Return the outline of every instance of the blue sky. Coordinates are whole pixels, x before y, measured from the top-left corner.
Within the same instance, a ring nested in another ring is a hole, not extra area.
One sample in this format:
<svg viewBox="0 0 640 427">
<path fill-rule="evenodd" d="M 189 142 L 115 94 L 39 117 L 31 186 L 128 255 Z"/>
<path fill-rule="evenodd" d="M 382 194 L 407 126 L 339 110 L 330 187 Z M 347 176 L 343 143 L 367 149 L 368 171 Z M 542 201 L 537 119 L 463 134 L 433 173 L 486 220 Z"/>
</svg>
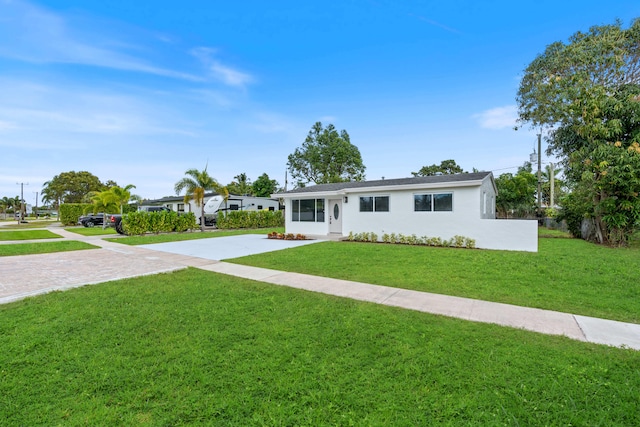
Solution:
<svg viewBox="0 0 640 427">
<path fill-rule="evenodd" d="M 551 42 L 565 40 L 576 31 L 621 19 L 626 26 L 640 14 L 639 1 L 425 1 L 379 0 L 236 2 L 193 0 L 112 0 L 105 2 L 78 0 L 23 1 L 0 0 L 0 196 L 18 196 L 23 181 L 25 200 L 32 205 L 44 182 L 61 172 L 87 170 L 101 179 L 136 185 L 135 193 L 147 199 L 173 195 L 173 186 L 189 168 L 205 168 L 224 185 L 243 172 L 253 181 L 264 172 L 284 186 L 287 156 L 300 146 L 316 120 L 346 130 L 362 155 L 368 179 L 408 177 L 423 166 L 454 158 L 466 171 L 475 168 L 499 173 L 512 172 L 528 158 L 537 141 L 533 130 L 514 131 L 516 93 L 523 69 Z"/>
</svg>

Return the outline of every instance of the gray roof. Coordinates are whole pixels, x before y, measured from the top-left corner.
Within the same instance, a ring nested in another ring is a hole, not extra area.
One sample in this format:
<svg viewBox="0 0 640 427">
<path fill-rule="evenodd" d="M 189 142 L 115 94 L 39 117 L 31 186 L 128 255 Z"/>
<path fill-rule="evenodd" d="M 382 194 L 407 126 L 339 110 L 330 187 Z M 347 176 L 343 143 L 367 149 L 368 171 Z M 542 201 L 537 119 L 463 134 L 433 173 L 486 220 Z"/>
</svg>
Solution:
<svg viewBox="0 0 640 427">
<path fill-rule="evenodd" d="M 322 184 L 299 188 L 277 194 L 293 194 L 304 193 L 331 192 L 354 188 L 365 188 L 389 186 L 400 186 L 422 184 L 458 183 L 468 181 L 480 181 L 493 174 L 490 172 L 476 172 L 472 173 L 465 173 L 418 177 L 391 179 L 387 179 L 368 181 L 357 181 Z"/>
<path fill-rule="evenodd" d="M 183 201 L 185 196 L 183 195 L 179 195 L 177 196 L 169 196 L 163 197 L 159 199 L 154 199 L 144 200 L 142 204 L 146 205 L 149 204 L 159 204 L 171 202 L 181 202 Z M 209 192 L 204 194 L 204 197 L 212 197 L 219 194 L 216 192 Z"/>
</svg>

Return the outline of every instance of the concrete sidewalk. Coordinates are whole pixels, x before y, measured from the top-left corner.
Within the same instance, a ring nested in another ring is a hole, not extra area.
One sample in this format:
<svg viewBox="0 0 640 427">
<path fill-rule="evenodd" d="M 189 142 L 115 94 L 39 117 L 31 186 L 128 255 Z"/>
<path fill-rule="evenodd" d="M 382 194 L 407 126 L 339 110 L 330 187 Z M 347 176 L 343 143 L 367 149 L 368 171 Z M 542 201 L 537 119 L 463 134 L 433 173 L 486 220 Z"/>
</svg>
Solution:
<svg viewBox="0 0 640 427">
<path fill-rule="evenodd" d="M 124 278 L 170 271 L 191 266 L 218 273 L 321 293 L 473 321 L 513 327 L 546 334 L 561 335 L 577 340 L 640 350 L 640 325 L 545 310 L 368 284 L 233 264 L 197 256 L 184 255 L 185 247 L 180 245 L 179 253 L 171 253 L 172 245 L 160 245 L 130 246 L 104 241 L 102 236 L 84 237 L 58 228 L 53 231 L 67 239 L 80 240 L 100 246 L 102 249 L 51 254 L 10 257 L 0 257 L 0 303 L 12 301 L 45 292 Z M 197 241 L 199 245 L 207 244 L 213 246 L 226 243 L 221 237 Z M 211 250 L 206 253 L 224 254 L 224 250 Z M 245 247 L 248 241 L 245 237 L 239 240 Z M 41 283 L 40 287 L 24 283 Z"/>
</svg>

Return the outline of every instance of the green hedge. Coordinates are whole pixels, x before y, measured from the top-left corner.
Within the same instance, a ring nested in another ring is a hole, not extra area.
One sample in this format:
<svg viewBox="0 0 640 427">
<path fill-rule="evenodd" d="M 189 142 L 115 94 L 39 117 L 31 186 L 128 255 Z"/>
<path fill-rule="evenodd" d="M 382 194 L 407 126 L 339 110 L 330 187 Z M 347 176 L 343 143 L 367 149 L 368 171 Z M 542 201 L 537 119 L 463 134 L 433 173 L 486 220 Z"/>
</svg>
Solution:
<svg viewBox="0 0 640 427">
<path fill-rule="evenodd" d="M 137 211 L 130 213 L 123 217 L 122 222 L 123 229 L 127 235 L 142 235 L 146 233 L 179 232 L 183 232 L 197 228 L 196 219 L 194 213 L 178 214 L 175 212 L 153 212 Z"/>
<path fill-rule="evenodd" d="M 283 211 L 269 211 L 263 210 L 261 211 L 232 211 L 225 214 L 219 211 L 216 224 L 218 229 L 236 229 L 247 228 L 251 229 L 258 228 L 284 227 L 284 220 Z"/>
<path fill-rule="evenodd" d="M 84 214 L 85 210 L 93 206 L 92 204 L 80 203 L 66 203 L 60 205 L 60 220 L 63 225 L 67 226 L 76 225 L 80 216 Z"/>
</svg>

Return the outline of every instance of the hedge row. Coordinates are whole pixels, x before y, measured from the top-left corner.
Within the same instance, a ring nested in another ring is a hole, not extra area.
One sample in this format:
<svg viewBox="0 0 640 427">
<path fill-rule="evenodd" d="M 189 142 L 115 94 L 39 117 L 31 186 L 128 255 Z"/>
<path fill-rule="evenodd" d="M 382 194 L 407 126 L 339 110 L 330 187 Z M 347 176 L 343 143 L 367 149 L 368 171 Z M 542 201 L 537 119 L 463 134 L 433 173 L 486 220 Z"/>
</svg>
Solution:
<svg viewBox="0 0 640 427">
<path fill-rule="evenodd" d="M 247 228 L 251 229 L 256 228 L 267 228 L 284 227 L 284 217 L 282 211 L 269 211 L 263 210 L 261 211 L 232 211 L 225 214 L 219 211 L 216 224 L 218 229 L 234 229 Z"/>
<path fill-rule="evenodd" d="M 60 220 L 63 226 L 69 226 L 76 225 L 80 216 L 84 215 L 93 205 L 84 203 L 65 203 L 60 205 Z"/>
<path fill-rule="evenodd" d="M 196 219 L 194 213 L 178 214 L 175 212 L 152 212 L 139 211 L 132 212 L 123 217 L 122 222 L 123 229 L 127 235 L 142 235 L 146 233 L 177 232 L 183 232 L 197 228 Z"/>
<path fill-rule="evenodd" d="M 475 240 L 467 237 L 458 235 L 454 236 L 450 239 L 443 239 L 439 237 L 431 237 L 423 236 L 419 237 L 414 234 L 410 235 L 397 234 L 393 233 L 389 234 L 386 233 L 382 235 L 382 242 L 385 243 L 395 244 L 416 245 L 445 247 L 467 248 L 471 249 L 475 248 L 476 242 Z M 379 242 L 377 233 L 351 233 L 347 236 L 349 241 L 366 242 Z"/>
</svg>

